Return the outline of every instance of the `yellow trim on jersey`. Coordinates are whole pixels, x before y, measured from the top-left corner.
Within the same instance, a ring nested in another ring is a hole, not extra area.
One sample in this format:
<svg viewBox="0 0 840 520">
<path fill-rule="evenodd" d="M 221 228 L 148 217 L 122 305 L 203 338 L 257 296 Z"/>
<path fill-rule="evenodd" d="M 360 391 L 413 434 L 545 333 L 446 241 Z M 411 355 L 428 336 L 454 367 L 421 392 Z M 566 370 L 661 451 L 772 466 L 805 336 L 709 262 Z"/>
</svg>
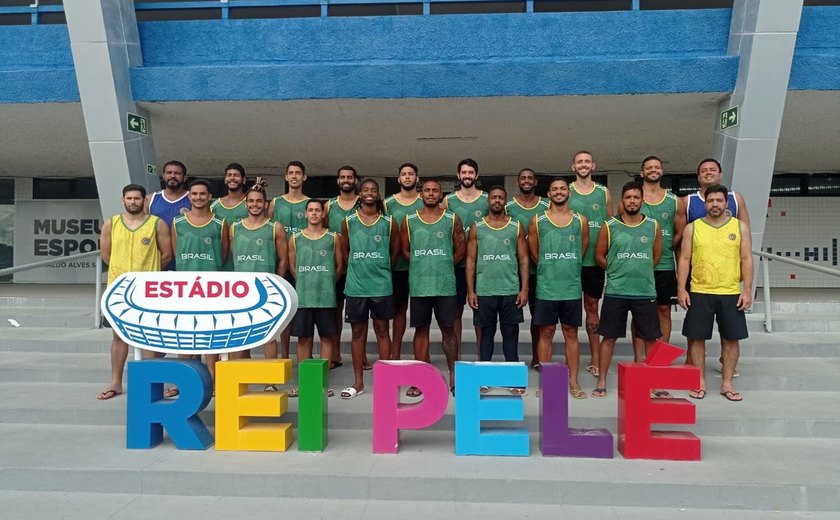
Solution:
<svg viewBox="0 0 840 520">
<path fill-rule="evenodd" d="M 601 188 L 605 188 L 604 186 L 598 183 L 593 182 L 594 186 L 593 185 L 593 189 L 586 193 L 581 192 L 577 190 L 576 184 L 575 182 L 571 182 L 573 183 L 569 186 L 571 190 L 580 195 L 585 196 L 592 194 L 595 190 Z"/>
<path fill-rule="evenodd" d="M 499 231 L 504 229 L 508 226 L 510 225 L 513 220 L 512 217 L 508 216 L 508 221 L 503 226 L 499 227 L 498 228 L 491 225 L 487 222 L 486 217 L 482 217 L 482 219 L 481 219 L 484 223 L 486 227 L 495 231 Z M 519 225 L 519 221 L 515 221 L 515 225 Z"/>
<path fill-rule="evenodd" d="M 535 208 L 540 205 L 542 201 L 542 197 L 541 196 L 537 196 L 537 200 L 536 204 L 533 205 L 535 206 L 527 207 L 522 205 L 516 198 L 516 196 L 514 196 L 511 201 L 517 205 L 524 210 L 531 210 Z"/>
<path fill-rule="evenodd" d="M 233 206 L 229 206 L 231 207 L 225 205 L 222 198 L 216 199 L 211 205 L 211 209 L 212 211 L 214 205 L 217 204 L 228 210 L 231 210 L 236 208 L 245 202 L 247 197 L 243 197 L 243 198 Z"/>
<path fill-rule="evenodd" d="M 545 210 L 544 215 L 546 220 L 555 227 L 559 229 L 564 229 L 570 226 L 573 222 L 576 219 L 580 221 L 580 216 L 577 212 L 571 211 L 572 217 L 567 224 L 562 226 L 557 224 L 551 219 L 549 214 L 549 210 Z M 540 218 L 537 214 L 536 218 Z"/>
<path fill-rule="evenodd" d="M 394 195 L 388 198 L 392 199 L 401 206 L 406 207 L 413 205 L 417 200 L 421 198 L 419 194 L 415 197 L 416 198 L 407 204 L 404 204 L 398 200 L 396 196 Z M 387 211 L 387 203 L 388 199 L 385 199 L 383 202 Z"/>
</svg>

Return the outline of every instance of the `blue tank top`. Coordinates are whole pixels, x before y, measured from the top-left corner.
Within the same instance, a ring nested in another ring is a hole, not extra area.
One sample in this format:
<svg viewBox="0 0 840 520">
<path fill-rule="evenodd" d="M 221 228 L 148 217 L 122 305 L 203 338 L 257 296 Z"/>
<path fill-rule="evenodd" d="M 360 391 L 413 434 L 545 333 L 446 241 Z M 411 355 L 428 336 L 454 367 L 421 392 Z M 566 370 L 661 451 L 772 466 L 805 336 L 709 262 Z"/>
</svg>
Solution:
<svg viewBox="0 0 840 520">
<path fill-rule="evenodd" d="M 706 214 L 705 201 L 699 192 L 688 194 L 688 203 L 686 204 L 687 218 L 687 223 L 690 223 L 707 215 Z M 727 208 L 729 215 L 738 219 L 738 204 L 733 191 L 728 194 Z"/>
<path fill-rule="evenodd" d="M 191 204 L 189 200 L 189 192 L 184 193 L 184 195 L 172 203 L 164 197 L 161 191 L 152 193 L 149 206 L 149 213 L 163 220 L 171 229 L 173 220 L 177 217 L 181 215 L 182 210 L 186 211 L 191 208 Z M 162 270 L 167 271 L 175 271 L 175 259 L 173 258 L 168 265 L 162 266 Z"/>
<path fill-rule="evenodd" d="M 171 202 L 164 197 L 161 191 L 152 193 L 149 208 L 149 213 L 158 217 L 165 222 L 171 229 L 172 222 L 176 217 L 180 215 L 182 209 L 189 210 L 191 206 L 188 195 L 188 192 L 175 201 Z"/>
</svg>

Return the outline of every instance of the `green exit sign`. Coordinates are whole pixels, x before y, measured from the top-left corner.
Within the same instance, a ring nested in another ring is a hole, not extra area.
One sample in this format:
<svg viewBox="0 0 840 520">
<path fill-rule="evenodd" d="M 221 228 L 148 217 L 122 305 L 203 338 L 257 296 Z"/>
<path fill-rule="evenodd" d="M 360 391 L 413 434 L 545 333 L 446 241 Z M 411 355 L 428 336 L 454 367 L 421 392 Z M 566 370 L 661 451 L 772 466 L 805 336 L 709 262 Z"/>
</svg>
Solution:
<svg viewBox="0 0 840 520">
<path fill-rule="evenodd" d="M 739 108 L 740 107 L 736 106 L 722 112 L 721 111 L 720 128 L 722 130 L 737 126 L 739 121 Z"/>
<path fill-rule="evenodd" d="M 154 165 L 150 164 L 146 164 L 146 170 L 147 174 L 157 176 L 157 167 Z"/>
<path fill-rule="evenodd" d="M 144 135 L 148 135 L 148 122 L 147 118 L 136 114 L 127 113 L 127 131 L 133 132 Z"/>
</svg>

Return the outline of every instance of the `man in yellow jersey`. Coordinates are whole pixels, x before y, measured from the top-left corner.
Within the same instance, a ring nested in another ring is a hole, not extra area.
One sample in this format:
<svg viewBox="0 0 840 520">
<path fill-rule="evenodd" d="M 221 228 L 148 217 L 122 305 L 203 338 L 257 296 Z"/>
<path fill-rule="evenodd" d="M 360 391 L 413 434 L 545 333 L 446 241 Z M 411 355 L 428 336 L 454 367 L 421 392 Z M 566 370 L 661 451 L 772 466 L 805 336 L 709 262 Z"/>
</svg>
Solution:
<svg viewBox="0 0 840 520">
<path fill-rule="evenodd" d="M 682 199 L 686 214 L 686 222 L 690 223 L 706 215 L 704 198 L 706 189 L 710 186 L 716 184 L 722 184 L 723 174 L 720 162 L 713 158 L 705 158 L 699 162 L 697 169 L 697 176 L 699 187 L 697 192 L 686 195 Z M 750 219 L 744 198 L 740 193 L 730 190 L 727 199 L 727 214 L 745 222 L 749 227 Z M 736 366 L 733 377 L 739 377 L 739 372 Z M 722 366 L 723 361 L 722 356 L 719 360 Z"/>
<path fill-rule="evenodd" d="M 716 318 L 721 339 L 722 379 L 720 392 L 727 400 L 737 402 L 742 400 L 741 394 L 735 391 L 732 382 L 739 355 L 739 340 L 749 337 L 744 312 L 751 307 L 753 268 L 749 224 L 726 214 L 729 192 L 726 187 L 718 184 L 707 187 L 704 194 L 706 215 L 687 225 L 683 233 L 678 269 L 678 299 L 680 306 L 688 310 L 683 325 L 683 335 L 688 339 L 689 363 L 701 369 L 701 387 L 688 395 L 695 399 L 704 399 L 706 392 L 705 369 L 705 341 L 712 337 L 713 323 Z M 691 269 L 691 293 L 685 289 Z"/>
<path fill-rule="evenodd" d="M 123 188 L 122 200 L 126 212 L 114 216 L 103 225 L 100 237 L 100 248 L 102 259 L 108 266 L 108 285 L 125 272 L 150 271 L 158 271 L 172 259 L 172 250 L 168 224 L 159 218 L 144 212 L 145 187 L 135 184 L 129 184 Z M 108 400 L 123 393 L 122 383 L 124 368 L 129 346 L 114 332 L 111 347 L 111 367 L 112 379 L 110 385 L 96 397 L 100 400 Z"/>
</svg>

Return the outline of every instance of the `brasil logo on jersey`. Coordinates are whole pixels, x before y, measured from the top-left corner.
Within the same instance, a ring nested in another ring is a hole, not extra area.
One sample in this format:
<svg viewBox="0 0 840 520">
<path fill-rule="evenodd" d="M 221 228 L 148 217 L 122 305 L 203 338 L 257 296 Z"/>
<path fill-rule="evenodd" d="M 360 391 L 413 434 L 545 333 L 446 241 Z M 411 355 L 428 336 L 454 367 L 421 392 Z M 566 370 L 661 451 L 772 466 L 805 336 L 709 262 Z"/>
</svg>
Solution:
<svg viewBox="0 0 840 520">
<path fill-rule="evenodd" d="M 182 354 L 215 353 L 219 354 L 250 349 L 266 343 L 289 324 L 297 309 L 297 294 L 287 282 L 274 274 L 235 272 L 134 272 L 121 275 L 109 287 L 101 299 L 101 308 L 119 337 L 134 347 L 158 352 Z"/>
</svg>

